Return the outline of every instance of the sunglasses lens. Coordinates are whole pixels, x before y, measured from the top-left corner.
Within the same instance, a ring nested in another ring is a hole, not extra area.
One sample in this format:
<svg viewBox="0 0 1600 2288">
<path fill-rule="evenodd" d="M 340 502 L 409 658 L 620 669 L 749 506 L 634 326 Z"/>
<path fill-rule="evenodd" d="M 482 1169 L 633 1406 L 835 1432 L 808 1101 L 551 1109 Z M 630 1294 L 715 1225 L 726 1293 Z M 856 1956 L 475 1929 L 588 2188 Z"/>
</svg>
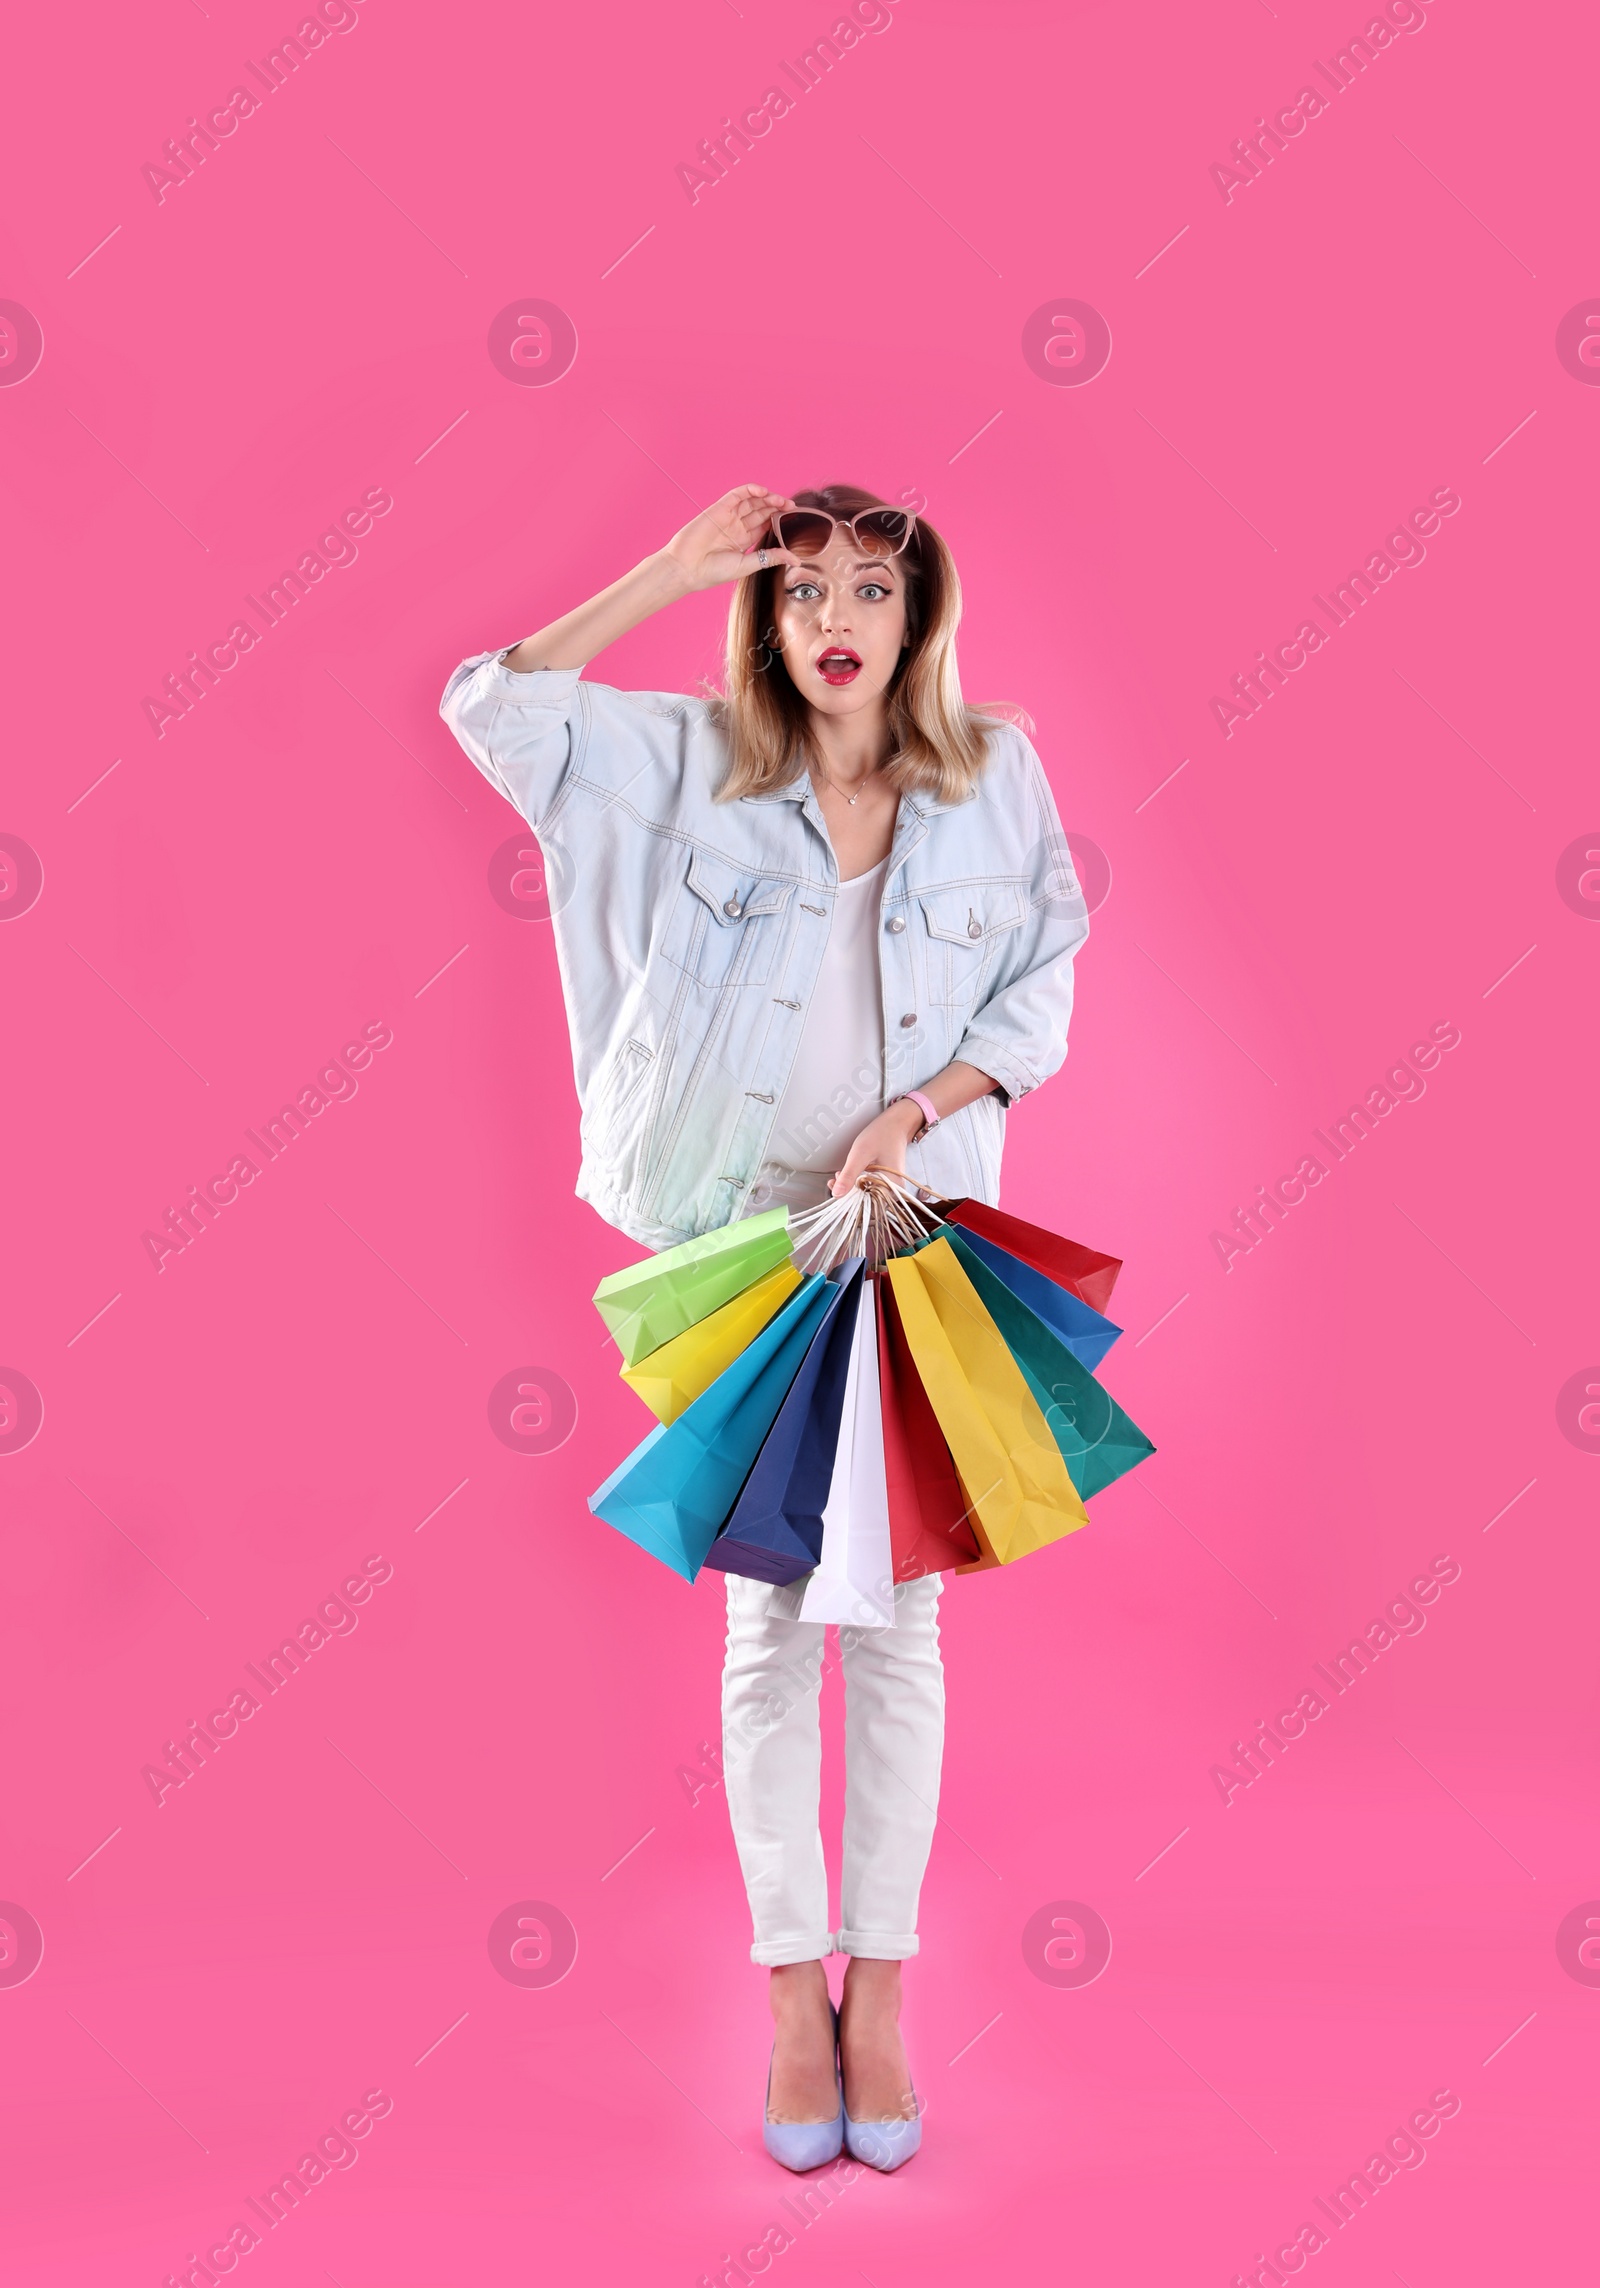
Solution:
<svg viewBox="0 0 1600 2288">
<path fill-rule="evenodd" d="M 903 510 L 884 508 L 861 513 L 854 521 L 854 528 L 863 554 L 896 555 L 904 549 L 912 528 L 911 516 Z"/>
<path fill-rule="evenodd" d="M 833 532 L 832 519 L 821 512 L 802 510 L 781 513 L 774 519 L 774 526 L 780 546 L 791 554 L 800 557 L 814 557 L 824 553 L 828 546 Z"/>
</svg>

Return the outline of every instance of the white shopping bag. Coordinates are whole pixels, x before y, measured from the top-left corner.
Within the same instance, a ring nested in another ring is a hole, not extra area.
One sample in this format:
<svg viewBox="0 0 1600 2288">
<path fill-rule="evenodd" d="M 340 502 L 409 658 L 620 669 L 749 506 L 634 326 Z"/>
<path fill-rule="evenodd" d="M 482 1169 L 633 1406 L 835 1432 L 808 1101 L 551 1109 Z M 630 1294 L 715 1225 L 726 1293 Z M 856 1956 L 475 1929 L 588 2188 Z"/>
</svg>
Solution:
<svg viewBox="0 0 1600 2288">
<path fill-rule="evenodd" d="M 822 1552 L 818 1567 L 798 1581 L 770 1589 L 768 1610 L 780 1617 L 861 1627 L 895 1626 L 892 1559 L 883 1439 L 875 1281 L 863 1278 L 844 1395 L 835 1465 L 823 1518 Z"/>
</svg>

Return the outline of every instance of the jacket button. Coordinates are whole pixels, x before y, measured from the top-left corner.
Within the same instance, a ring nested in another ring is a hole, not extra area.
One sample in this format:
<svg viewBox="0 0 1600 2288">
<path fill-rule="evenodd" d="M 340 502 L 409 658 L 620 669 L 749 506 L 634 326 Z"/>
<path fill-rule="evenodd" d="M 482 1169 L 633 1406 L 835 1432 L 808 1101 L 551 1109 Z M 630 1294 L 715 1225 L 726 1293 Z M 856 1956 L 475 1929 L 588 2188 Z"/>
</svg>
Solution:
<svg viewBox="0 0 1600 2288">
<path fill-rule="evenodd" d="M 976 918 L 969 920 L 968 929 L 969 938 L 976 939 L 982 936 L 982 928 Z"/>
<path fill-rule="evenodd" d="M 916 1026 L 917 1017 L 915 1012 L 904 1014 L 900 1021 L 902 1029 Z"/>
<path fill-rule="evenodd" d="M 895 915 L 888 920 L 887 927 L 891 933 L 899 933 L 905 931 L 906 923 L 904 917 L 900 915 Z"/>
<path fill-rule="evenodd" d="M 729 899 L 724 903 L 723 911 L 730 918 L 739 918 L 743 910 L 740 902 L 736 899 Z"/>
</svg>

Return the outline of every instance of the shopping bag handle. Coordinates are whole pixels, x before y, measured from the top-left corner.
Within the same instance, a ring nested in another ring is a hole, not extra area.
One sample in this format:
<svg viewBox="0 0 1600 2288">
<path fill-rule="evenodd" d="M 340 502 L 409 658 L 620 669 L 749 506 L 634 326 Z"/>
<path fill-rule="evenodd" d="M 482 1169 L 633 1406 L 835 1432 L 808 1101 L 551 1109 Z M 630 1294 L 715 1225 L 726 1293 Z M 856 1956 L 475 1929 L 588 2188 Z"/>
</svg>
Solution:
<svg viewBox="0 0 1600 2288">
<path fill-rule="evenodd" d="M 823 1271 L 839 1261 L 858 1254 L 867 1257 L 870 1269 L 899 1247 L 924 1237 L 935 1220 L 914 1195 L 928 1190 L 896 1170 L 869 1165 L 848 1192 L 790 1216 L 790 1229 L 797 1260 L 810 1270 Z"/>
</svg>

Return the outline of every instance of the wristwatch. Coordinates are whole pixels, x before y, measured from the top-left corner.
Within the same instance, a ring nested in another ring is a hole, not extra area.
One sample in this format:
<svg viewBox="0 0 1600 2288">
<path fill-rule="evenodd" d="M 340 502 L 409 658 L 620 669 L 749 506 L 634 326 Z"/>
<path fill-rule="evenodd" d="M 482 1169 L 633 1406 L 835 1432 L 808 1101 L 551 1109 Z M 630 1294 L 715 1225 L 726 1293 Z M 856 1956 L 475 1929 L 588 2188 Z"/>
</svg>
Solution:
<svg viewBox="0 0 1600 2288">
<path fill-rule="evenodd" d="M 941 1116 L 928 1096 L 920 1090 L 914 1088 L 905 1091 L 891 1100 L 891 1104 L 909 1100 L 917 1105 L 923 1116 L 923 1125 L 912 1141 L 917 1140 L 938 1124 Z"/>
</svg>

